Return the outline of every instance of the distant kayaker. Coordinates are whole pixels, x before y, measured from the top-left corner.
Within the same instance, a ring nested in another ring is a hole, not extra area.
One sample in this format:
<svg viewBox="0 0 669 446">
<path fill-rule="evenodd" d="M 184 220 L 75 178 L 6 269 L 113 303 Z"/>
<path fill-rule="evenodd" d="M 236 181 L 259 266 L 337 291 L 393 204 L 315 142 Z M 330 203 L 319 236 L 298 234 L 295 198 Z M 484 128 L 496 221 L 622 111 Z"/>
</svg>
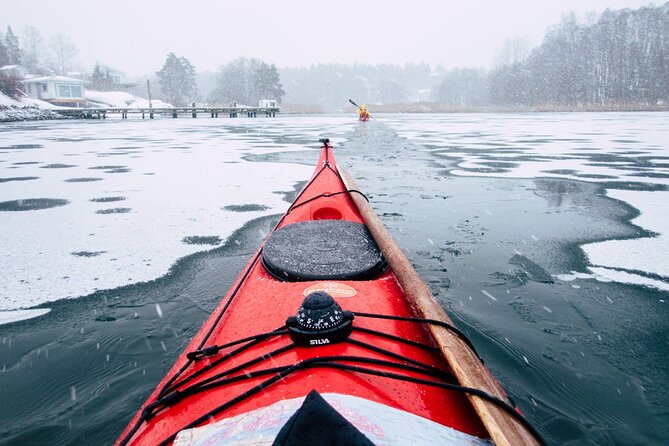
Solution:
<svg viewBox="0 0 669 446">
<path fill-rule="evenodd" d="M 362 121 L 368 121 L 371 115 L 370 114 L 367 109 L 365 105 L 361 105 L 358 109 L 357 112 L 359 115 L 359 120 Z"/>
</svg>

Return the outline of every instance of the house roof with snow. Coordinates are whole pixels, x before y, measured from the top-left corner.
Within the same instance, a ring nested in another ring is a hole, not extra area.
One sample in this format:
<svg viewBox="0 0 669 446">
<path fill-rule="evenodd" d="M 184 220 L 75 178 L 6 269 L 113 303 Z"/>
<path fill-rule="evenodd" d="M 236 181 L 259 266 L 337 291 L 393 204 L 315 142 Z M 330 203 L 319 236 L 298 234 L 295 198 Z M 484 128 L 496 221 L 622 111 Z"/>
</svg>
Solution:
<svg viewBox="0 0 669 446">
<path fill-rule="evenodd" d="M 31 83 L 46 82 L 51 81 L 64 82 L 78 84 L 87 84 L 91 82 L 80 79 L 62 76 L 42 76 L 40 77 L 33 77 L 24 79 L 22 83 Z"/>
</svg>

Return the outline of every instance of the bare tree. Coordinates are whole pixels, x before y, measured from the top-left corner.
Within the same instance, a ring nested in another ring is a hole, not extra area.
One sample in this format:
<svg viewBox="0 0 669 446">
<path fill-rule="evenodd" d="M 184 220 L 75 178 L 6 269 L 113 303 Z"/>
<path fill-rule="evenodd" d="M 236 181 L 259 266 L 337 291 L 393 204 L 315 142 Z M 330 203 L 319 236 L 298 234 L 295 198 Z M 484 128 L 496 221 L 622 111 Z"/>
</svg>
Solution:
<svg viewBox="0 0 669 446">
<path fill-rule="evenodd" d="M 502 66 L 518 64 L 524 62 L 530 54 L 531 46 L 529 37 L 525 36 L 517 36 L 505 39 L 501 46 L 499 48 L 496 55 L 494 65 L 498 67 Z"/>
<path fill-rule="evenodd" d="M 51 38 L 51 48 L 55 60 L 53 61 L 55 70 L 58 74 L 63 75 L 72 67 L 73 59 L 78 50 L 74 44 L 68 36 L 58 33 Z"/>
</svg>

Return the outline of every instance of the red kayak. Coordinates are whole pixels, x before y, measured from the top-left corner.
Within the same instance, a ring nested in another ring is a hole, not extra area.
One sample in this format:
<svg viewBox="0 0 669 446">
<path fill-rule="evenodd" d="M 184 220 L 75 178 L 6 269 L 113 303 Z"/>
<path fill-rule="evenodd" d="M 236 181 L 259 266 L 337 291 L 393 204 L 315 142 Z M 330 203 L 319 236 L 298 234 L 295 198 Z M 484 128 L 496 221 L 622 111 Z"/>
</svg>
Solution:
<svg viewBox="0 0 669 446">
<path fill-rule="evenodd" d="M 437 444 L 498 445 L 542 444 L 541 438 L 509 401 L 502 388 L 483 365 L 469 341 L 451 323 L 346 172 L 337 167 L 328 139 L 324 143 L 315 173 L 195 337 L 117 440 L 117 444 L 166 445 L 228 444 L 279 445 L 302 444 Z"/>
</svg>

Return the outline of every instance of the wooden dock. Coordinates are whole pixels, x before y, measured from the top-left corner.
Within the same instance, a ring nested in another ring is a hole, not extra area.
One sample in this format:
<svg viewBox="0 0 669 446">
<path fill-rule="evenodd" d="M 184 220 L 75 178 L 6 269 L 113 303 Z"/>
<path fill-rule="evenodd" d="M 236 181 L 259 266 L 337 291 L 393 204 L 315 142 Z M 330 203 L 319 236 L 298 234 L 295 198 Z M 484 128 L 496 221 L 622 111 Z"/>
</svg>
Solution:
<svg viewBox="0 0 669 446">
<path fill-rule="evenodd" d="M 141 115 L 142 119 L 152 119 L 156 116 L 170 116 L 175 119 L 180 115 L 189 115 L 193 118 L 197 118 L 199 114 L 216 118 L 227 115 L 231 118 L 244 116 L 252 118 L 258 116 L 275 117 L 280 108 L 251 107 L 218 107 L 196 106 L 194 105 L 189 107 L 161 108 L 120 108 L 116 107 L 102 108 L 60 108 L 53 111 L 62 115 L 70 117 L 88 119 L 106 119 L 107 115 L 120 114 L 122 119 L 128 119 L 128 114 Z"/>
</svg>

